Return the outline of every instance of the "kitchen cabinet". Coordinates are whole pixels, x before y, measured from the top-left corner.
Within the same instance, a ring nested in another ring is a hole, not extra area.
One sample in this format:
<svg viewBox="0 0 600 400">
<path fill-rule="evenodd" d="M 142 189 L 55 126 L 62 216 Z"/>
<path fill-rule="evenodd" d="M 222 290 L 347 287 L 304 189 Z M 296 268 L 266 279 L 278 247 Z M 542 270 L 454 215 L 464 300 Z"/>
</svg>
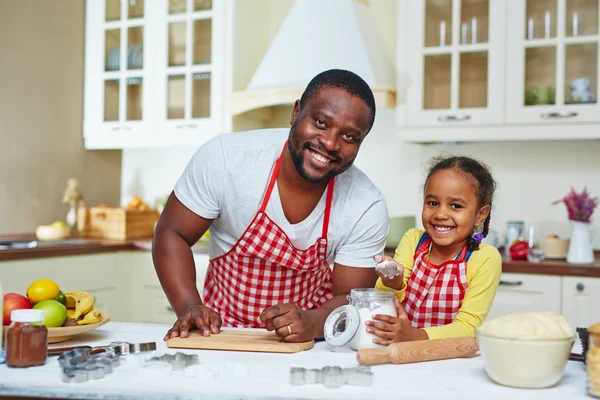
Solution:
<svg viewBox="0 0 600 400">
<path fill-rule="evenodd" d="M 130 321 L 130 311 L 129 274 L 123 261 L 122 255 L 127 253 L 115 253 L 100 254 L 7 261 L 0 262 L 0 278 L 5 293 L 14 292 L 25 295 L 30 284 L 36 280 L 44 278 L 54 280 L 63 291 L 69 291 L 82 290 L 90 292 L 95 298 L 95 306 L 101 311 L 109 315 L 112 321 Z"/>
<path fill-rule="evenodd" d="M 406 14 L 406 55 L 397 61 L 406 67 L 409 84 L 406 95 L 406 125 L 413 127 L 427 126 L 445 128 L 451 127 L 502 123 L 503 118 L 504 94 L 503 70 L 504 62 L 506 17 L 504 0 L 446 0 L 434 1 L 408 0 Z"/>
<path fill-rule="evenodd" d="M 132 258 L 131 263 L 133 267 L 134 275 L 132 294 L 133 298 L 132 322 L 153 323 L 164 323 L 171 324 L 175 322 L 177 318 L 162 288 L 154 268 L 152 260 L 152 256 L 150 252 L 134 252 L 129 254 Z M 204 281 L 209 262 L 208 254 L 194 254 L 194 261 L 196 265 L 196 285 L 202 297 Z"/>
<path fill-rule="evenodd" d="M 25 295 L 27 289 L 34 280 L 45 278 L 54 280 L 63 291 L 85 290 L 91 293 L 95 299 L 95 307 L 110 316 L 111 321 L 157 323 L 174 323 L 176 317 L 162 289 L 153 265 L 151 251 L 128 251 L 88 255 L 41 258 L 0 262 L 0 278 L 4 292 L 15 292 Z M 197 286 L 202 296 L 205 277 L 209 262 L 208 254 L 193 254 L 197 272 Z"/>
<path fill-rule="evenodd" d="M 517 0 L 513 1 L 479 0 L 407 0 L 398 10 L 398 127 L 400 135 L 405 141 L 419 143 L 465 141 L 473 142 L 496 141 L 599 139 L 600 109 L 596 98 L 598 91 L 598 46 L 600 42 L 599 22 L 600 0 Z"/>
<path fill-rule="evenodd" d="M 562 284 L 560 276 L 539 275 L 533 274 L 502 273 L 500 283 L 493 303 L 487 318 L 491 319 L 509 313 L 517 312 L 548 311 L 561 314 L 561 290 Z"/>
<path fill-rule="evenodd" d="M 87 0 L 86 7 L 85 77 L 84 90 L 84 141 L 86 149 L 102 149 L 187 144 L 198 146 L 218 133 L 223 129 L 225 36 L 224 31 L 226 2 L 207 0 L 130 0 Z"/>
<path fill-rule="evenodd" d="M 507 2 L 509 15 L 514 22 L 508 31 L 507 44 L 507 82 L 512 90 L 507 90 L 506 102 L 508 123 L 568 124 L 600 121 L 600 109 L 596 100 L 598 85 L 598 46 L 600 38 L 598 27 L 599 0 L 517 0 Z"/>
<path fill-rule="evenodd" d="M 573 327 L 587 327 L 594 323 L 600 321 L 600 278 L 574 277 L 563 277 L 562 296 L 562 313 L 568 321 Z"/>
<path fill-rule="evenodd" d="M 538 311 L 551 311 L 564 316 L 573 328 L 580 327 L 586 327 L 600 320 L 600 278 L 588 277 L 531 274 L 503 273 L 497 293 L 487 318 L 491 319 L 508 313 Z"/>
</svg>

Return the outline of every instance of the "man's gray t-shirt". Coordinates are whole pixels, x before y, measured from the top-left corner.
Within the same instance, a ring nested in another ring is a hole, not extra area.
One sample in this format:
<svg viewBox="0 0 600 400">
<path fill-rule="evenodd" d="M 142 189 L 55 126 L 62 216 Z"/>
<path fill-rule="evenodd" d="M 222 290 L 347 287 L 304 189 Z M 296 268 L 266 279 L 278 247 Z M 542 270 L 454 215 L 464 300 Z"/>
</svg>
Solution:
<svg viewBox="0 0 600 400">
<path fill-rule="evenodd" d="M 289 133 L 289 128 L 281 128 L 222 134 L 210 140 L 195 153 L 174 188 L 175 195 L 182 204 L 201 217 L 214 220 L 210 228 L 211 237 L 209 251 L 210 259 L 221 256 L 230 250 L 237 242 L 259 210 L 273 167 L 282 150 Z M 353 267 L 374 267 L 373 256 L 383 253 L 388 231 L 388 215 L 386 203 L 377 187 L 356 166 L 351 166 L 347 171 L 335 177 L 335 181 L 328 237 L 327 261 Z M 305 249 L 314 244 L 321 235 L 326 199 L 326 190 L 313 212 L 304 220 L 293 225 L 288 222 L 283 211 L 276 184 L 266 208 L 266 213 L 287 235 L 296 248 Z"/>
</svg>

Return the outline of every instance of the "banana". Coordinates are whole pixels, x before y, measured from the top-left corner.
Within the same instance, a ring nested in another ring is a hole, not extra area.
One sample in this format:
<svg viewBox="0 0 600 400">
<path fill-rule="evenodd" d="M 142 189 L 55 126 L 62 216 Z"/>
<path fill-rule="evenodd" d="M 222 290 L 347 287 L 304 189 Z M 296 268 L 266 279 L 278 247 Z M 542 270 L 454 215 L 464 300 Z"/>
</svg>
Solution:
<svg viewBox="0 0 600 400">
<path fill-rule="evenodd" d="M 92 310 L 87 313 L 79 320 L 77 322 L 78 325 L 83 325 L 95 323 L 100 322 L 102 318 L 102 313 L 94 307 Z"/>
<path fill-rule="evenodd" d="M 74 291 L 70 292 L 65 292 L 64 294 L 66 298 L 66 305 L 68 309 L 75 309 L 71 317 L 77 320 L 83 315 L 89 312 L 93 309 L 94 303 L 94 297 L 89 293 L 85 291 Z"/>
</svg>

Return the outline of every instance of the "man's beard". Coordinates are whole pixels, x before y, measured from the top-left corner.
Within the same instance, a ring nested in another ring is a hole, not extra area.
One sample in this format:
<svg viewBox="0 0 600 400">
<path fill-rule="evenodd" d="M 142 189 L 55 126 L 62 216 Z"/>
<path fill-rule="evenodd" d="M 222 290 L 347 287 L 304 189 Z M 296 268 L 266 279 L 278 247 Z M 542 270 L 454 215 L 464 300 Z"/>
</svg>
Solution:
<svg viewBox="0 0 600 400">
<path fill-rule="evenodd" d="M 294 165 L 298 173 L 303 179 L 312 184 L 321 184 L 327 182 L 332 178 L 347 170 L 352 164 L 352 162 L 345 166 L 342 170 L 336 169 L 331 170 L 321 177 L 313 177 L 309 175 L 304 167 L 304 154 L 303 150 L 311 148 L 310 144 L 307 142 L 302 145 L 295 139 L 293 134 L 291 134 L 288 143 L 288 149 Z M 294 151 L 294 147 L 299 148 L 298 154 Z"/>
</svg>

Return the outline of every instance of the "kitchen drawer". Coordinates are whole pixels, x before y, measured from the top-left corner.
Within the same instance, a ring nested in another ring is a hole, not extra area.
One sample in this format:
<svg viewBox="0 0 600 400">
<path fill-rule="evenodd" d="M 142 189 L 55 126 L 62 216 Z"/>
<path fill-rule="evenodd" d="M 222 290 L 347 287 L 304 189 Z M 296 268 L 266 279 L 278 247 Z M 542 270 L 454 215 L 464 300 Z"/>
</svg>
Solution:
<svg viewBox="0 0 600 400">
<path fill-rule="evenodd" d="M 550 311 L 560 314 L 562 309 L 561 305 L 562 289 L 562 281 L 560 276 L 554 276 L 531 274 L 503 273 L 501 277 L 500 284 L 489 314 L 488 319 L 494 318 L 508 313 L 517 312 L 542 311 Z"/>
</svg>

